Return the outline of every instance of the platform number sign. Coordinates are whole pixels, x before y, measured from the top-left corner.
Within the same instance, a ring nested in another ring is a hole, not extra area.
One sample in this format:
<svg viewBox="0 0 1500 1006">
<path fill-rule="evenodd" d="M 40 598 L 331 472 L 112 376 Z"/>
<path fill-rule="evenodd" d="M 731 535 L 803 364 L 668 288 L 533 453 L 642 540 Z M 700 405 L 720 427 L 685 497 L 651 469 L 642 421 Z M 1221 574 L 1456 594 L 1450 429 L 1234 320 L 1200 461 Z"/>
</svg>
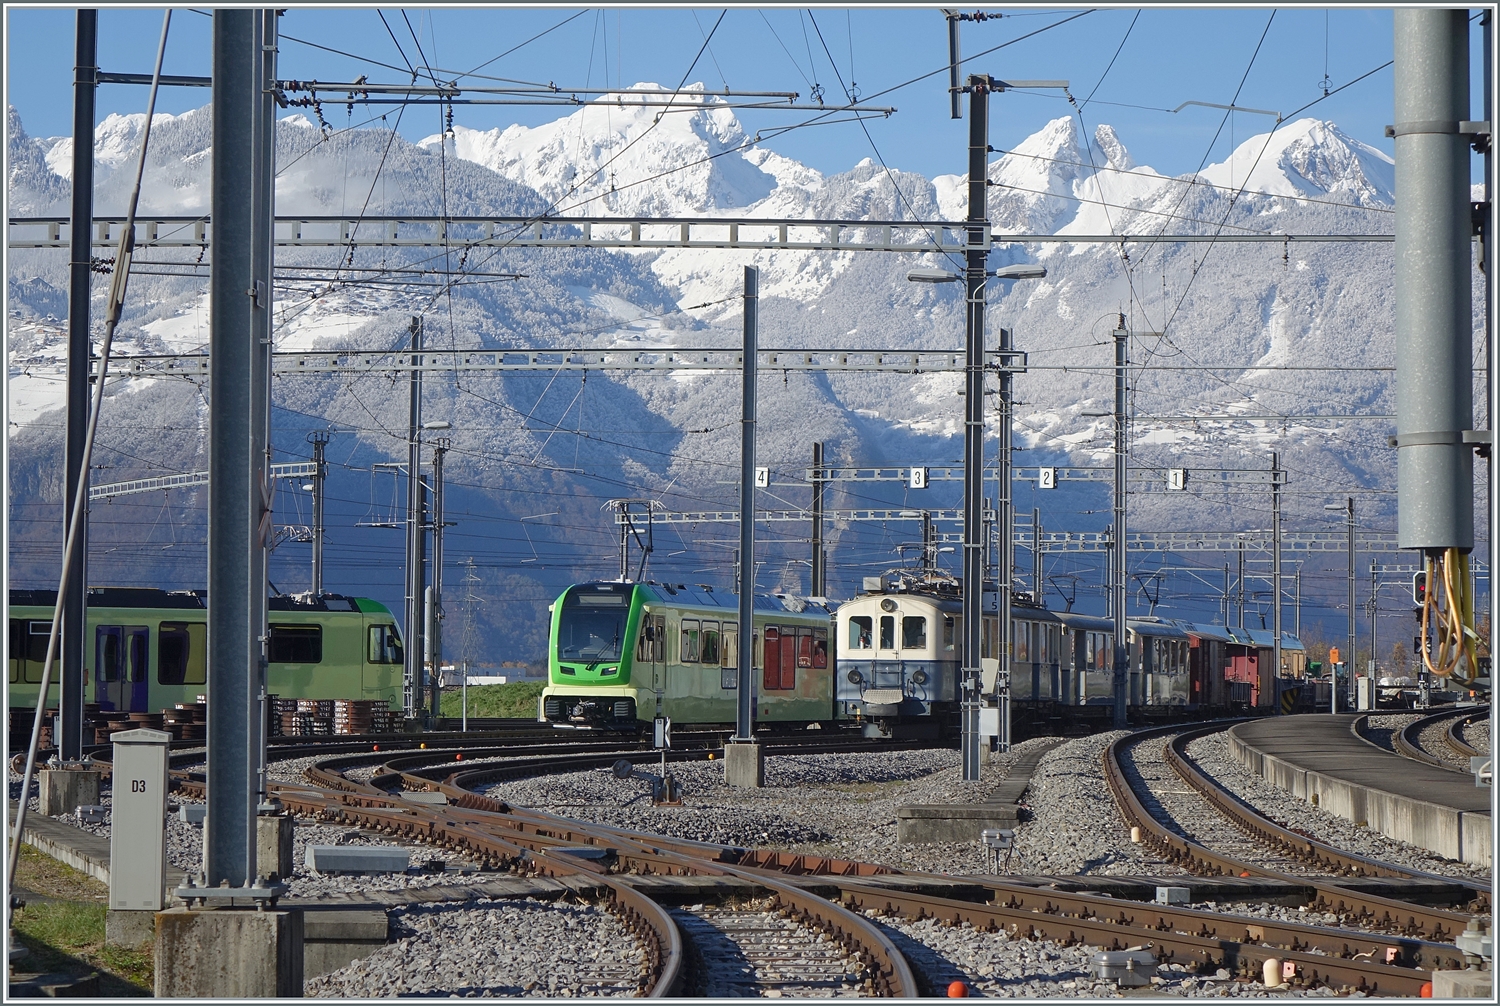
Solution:
<svg viewBox="0 0 1500 1006">
<path fill-rule="evenodd" d="M 1184 468 L 1174 468 L 1168 470 L 1168 484 L 1170 489 L 1176 491 L 1185 491 L 1187 487 L 1188 477 L 1188 470 Z"/>
<path fill-rule="evenodd" d="M 769 467 L 755 467 L 754 482 L 756 488 L 767 488 L 769 485 Z"/>
<path fill-rule="evenodd" d="M 1040 467 L 1039 472 L 1038 485 L 1039 489 L 1044 489 L 1049 490 L 1058 488 L 1058 470 L 1054 467 Z"/>
<path fill-rule="evenodd" d="M 927 467 L 911 467 L 909 475 L 909 488 L 914 489 L 924 489 L 928 488 L 929 476 L 929 471 Z"/>
</svg>

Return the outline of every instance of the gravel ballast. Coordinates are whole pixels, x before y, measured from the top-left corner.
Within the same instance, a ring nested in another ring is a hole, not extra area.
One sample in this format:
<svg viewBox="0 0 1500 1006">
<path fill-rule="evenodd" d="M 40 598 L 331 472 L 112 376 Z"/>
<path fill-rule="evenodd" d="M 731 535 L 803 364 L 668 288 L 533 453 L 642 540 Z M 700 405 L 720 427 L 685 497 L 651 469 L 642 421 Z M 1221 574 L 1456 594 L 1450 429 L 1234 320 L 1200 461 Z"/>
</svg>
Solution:
<svg viewBox="0 0 1500 1006">
<path fill-rule="evenodd" d="M 550 903 L 529 899 L 473 901 L 464 905 L 423 905 L 392 910 L 390 914 L 395 941 L 339 970 L 306 980 L 304 996 L 328 998 L 369 998 L 403 996 L 515 997 L 632 996 L 641 987 L 645 954 L 617 917 L 595 905 Z"/>
</svg>

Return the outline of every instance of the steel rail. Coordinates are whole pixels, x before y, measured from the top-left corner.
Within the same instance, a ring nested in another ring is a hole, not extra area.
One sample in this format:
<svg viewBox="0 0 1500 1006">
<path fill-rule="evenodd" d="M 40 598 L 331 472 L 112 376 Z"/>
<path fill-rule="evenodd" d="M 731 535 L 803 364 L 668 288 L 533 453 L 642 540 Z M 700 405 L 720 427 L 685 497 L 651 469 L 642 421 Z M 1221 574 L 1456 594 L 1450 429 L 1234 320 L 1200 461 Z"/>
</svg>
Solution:
<svg viewBox="0 0 1500 1006">
<path fill-rule="evenodd" d="M 1118 757 L 1123 746 L 1145 742 L 1182 729 L 1177 725 L 1137 731 L 1118 739 L 1106 747 L 1102 755 L 1105 779 L 1127 826 L 1141 827 L 1143 844 L 1166 860 L 1198 875 L 1260 876 L 1313 888 L 1318 898 L 1317 908 L 1355 916 L 1363 927 L 1379 927 L 1411 936 L 1420 936 L 1436 942 L 1447 942 L 1468 925 L 1468 914 L 1429 908 L 1394 899 L 1370 895 L 1316 877 L 1289 875 L 1226 856 L 1171 831 L 1147 811 L 1125 776 Z"/>
<path fill-rule="evenodd" d="M 1460 771 L 1423 748 L 1420 741 L 1420 734 L 1426 728 L 1451 718 L 1461 716 L 1468 710 L 1460 709 L 1446 709 L 1414 721 L 1393 735 L 1393 745 L 1397 753 L 1413 760 L 1449 771 L 1456 772 Z"/>
<path fill-rule="evenodd" d="M 1490 886 L 1473 878 L 1444 876 L 1360 855 L 1336 848 L 1305 834 L 1274 822 L 1232 793 L 1197 767 L 1185 749 L 1192 741 L 1222 728 L 1213 727 L 1183 732 L 1169 742 L 1164 753 L 1167 762 L 1196 792 L 1241 830 L 1276 854 L 1292 857 L 1317 866 L 1332 874 L 1353 877 L 1371 876 L 1434 880 L 1467 888 L 1476 894 L 1475 910 L 1489 911 Z"/>
<path fill-rule="evenodd" d="M 1451 750 L 1465 758 L 1479 757 L 1481 753 L 1464 739 L 1464 729 L 1469 725 L 1479 720 L 1486 719 L 1490 716 L 1490 710 L 1487 708 L 1480 711 L 1470 711 L 1468 715 L 1456 718 L 1449 726 L 1444 735 L 1444 740 Z"/>
<path fill-rule="evenodd" d="M 1113 925 L 1160 932 L 1177 932 L 1241 943 L 1272 942 L 1275 946 L 1295 951 L 1312 950 L 1341 959 L 1366 958 L 1409 968 L 1463 967 L 1462 958 L 1452 947 L 1418 940 L 1254 918 L 1238 918 L 1218 913 L 1126 902 L 1090 895 L 1071 895 L 973 878 L 972 882 L 992 893 L 994 903 L 1019 911 L 1106 921 Z M 881 875 L 932 876 L 906 873 L 882 866 L 773 850 L 751 850 L 643 834 L 601 825 L 585 825 L 585 834 L 609 833 L 660 852 L 664 850 L 696 859 L 710 858 L 717 863 L 731 862 L 758 875 L 785 875 L 856 879 Z M 516 808 L 472 792 L 464 783 L 473 773 L 455 773 L 434 786 L 426 774 L 402 773 L 403 784 L 431 787 L 465 806 L 506 815 L 499 825 L 550 840 L 575 840 L 572 829 L 580 824 L 542 812 Z"/>
</svg>

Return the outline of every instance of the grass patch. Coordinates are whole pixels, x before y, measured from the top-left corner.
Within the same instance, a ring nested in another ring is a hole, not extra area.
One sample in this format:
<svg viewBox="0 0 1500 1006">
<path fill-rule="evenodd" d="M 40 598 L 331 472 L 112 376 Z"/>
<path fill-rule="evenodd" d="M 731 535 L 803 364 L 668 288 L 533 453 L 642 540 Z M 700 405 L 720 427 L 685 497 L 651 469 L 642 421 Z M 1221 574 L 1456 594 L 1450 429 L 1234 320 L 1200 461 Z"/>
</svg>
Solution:
<svg viewBox="0 0 1500 1006">
<path fill-rule="evenodd" d="M 28 905 L 14 914 L 14 926 L 17 942 L 31 951 L 30 957 L 20 964 L 22 968 L 38 972 L 83 975 L 96 971 L 100 972 L 100 994 L 106 997 L 150 997 L 155 973 L 151 947 L 132 949 L 104 945 L 106 905 L 60 901 Z"/>
<path fill-rule="evenodd" d="M 490 685 L 468 687 L 468 714 L 472 717 L 520 718 L 535 720 L 537 713 L 537 700 L 547 682 L 541 679 Z M 441 716 L 457 719 L 462 716 L 462 688 L 452 688 L 443 690 L 441 701 Z"/>
<path fill-rule="evenodd" d="M 107 904 L 108 886 L 95 878 L 49 856 L 29 845 L 22 844 L 17 868 L 16 885 L 29 891 L 52 898 L 78 902 Z"/>
</svg>

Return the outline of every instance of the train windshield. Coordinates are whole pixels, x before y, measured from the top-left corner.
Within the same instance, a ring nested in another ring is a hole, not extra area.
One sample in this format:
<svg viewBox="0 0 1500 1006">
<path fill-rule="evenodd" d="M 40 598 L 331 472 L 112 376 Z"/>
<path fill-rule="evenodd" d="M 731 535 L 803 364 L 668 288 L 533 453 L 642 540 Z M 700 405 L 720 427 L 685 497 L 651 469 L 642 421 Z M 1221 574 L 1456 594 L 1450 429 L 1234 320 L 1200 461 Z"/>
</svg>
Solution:
<svg viewBox="0 0 1500 1006">
<path fill-rule="evenodd" d="M 573 662 L 599 662 L 621 660 L 630 597 L 628 593 L 600 592 L 574 590 L 565 599 L 559 621 L 557 645 L 558 660 Z"/>
</svg>

